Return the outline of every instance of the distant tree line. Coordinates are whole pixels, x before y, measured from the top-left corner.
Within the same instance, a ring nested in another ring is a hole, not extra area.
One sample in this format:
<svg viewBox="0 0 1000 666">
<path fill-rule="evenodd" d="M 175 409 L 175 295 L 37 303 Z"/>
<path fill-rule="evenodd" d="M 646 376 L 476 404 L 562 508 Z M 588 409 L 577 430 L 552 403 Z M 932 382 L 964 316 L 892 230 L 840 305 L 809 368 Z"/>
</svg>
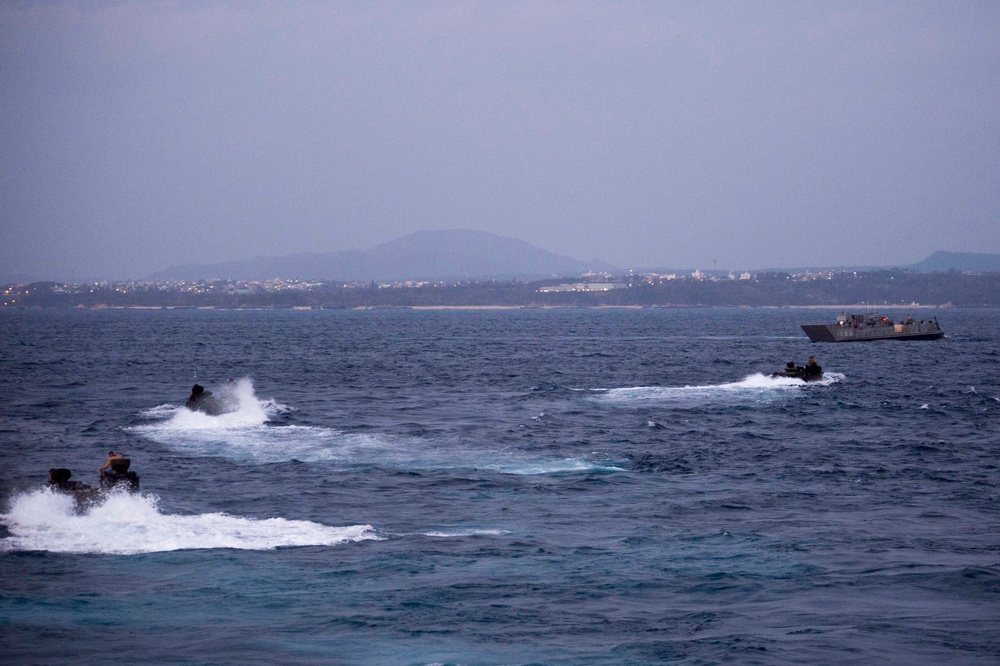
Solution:
<svg viewBox="0 0 1000 666">
<path fill-rule="evenodd" d="M 397 286 L 347 286 L 325 283 L 297 289 L 256 290 L 155 288 L 129 289 L 116 284 L 95 285 L 83 290 L 68 290 L 55 283 L 35 283 L 9 297 L 4 307 L 109 307 L 330 308 L 442 306 L 554 306 L 577 307 L 612 306 L 829 306 L 862 304 L 894 304 L 951 305 L 963 307 L 1000 307 L 1000 273 L 966 274 L 955 271 L 944 273 L 919 273 L 902 270 L 887 270 L 856 273 L 839 273 L 823 278 L 796 276 L 785 273 L 765 273 L 748 280 L 682 279 L 655 281 L 636 276 L 619 281 L 620 288 L 603 291 L 538 291 L 565 281 L 472 281 L 443 285 Z"/>
</svg>

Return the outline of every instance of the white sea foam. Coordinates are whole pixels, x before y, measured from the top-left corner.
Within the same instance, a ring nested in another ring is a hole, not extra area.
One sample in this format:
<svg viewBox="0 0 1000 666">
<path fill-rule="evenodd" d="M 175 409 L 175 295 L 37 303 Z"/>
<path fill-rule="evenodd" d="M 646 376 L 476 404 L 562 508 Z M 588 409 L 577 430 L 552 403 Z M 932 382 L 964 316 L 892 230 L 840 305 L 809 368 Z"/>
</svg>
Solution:
<svg viewBox="0 0 1000 666">
<path fill-rule="evenodd" d="M 603 466 L 583 459 L 547 459 L 518 452 L 476 451 L 456 442 L 444 444 L 419 438 L 366 433 L 351 433 L 323 427 L 268 424 L 269 419 L 292 408 L 276 402 L 258 400 L 249 378 L 232 383 L 231 396 L 224 391 L 217 392 L 235 409 L 215 417 L 181 407 L 164 405 L 143 412 L 143 416 L 153 422 L 127 429 L 188 456 L 221 457 L 243 463 L 269 464 L 292 461 L 357 465 L 375 465 L 409 469 L 476 469 L 524 475 L 611 470 L 620 472 L 619 468 Z M 533 419 L 540 420 L 546 415 L 542 411 Z"/>
<path fill-rule="evenodd" d="M 508 530 L 492 529 L 462 529 L 464 530 L 444 531 L 435 531 L 423 533 L 423 536 L 438 538 L 449 538 L 475 536 L 500 536 L 510 534 Z"/>
<path fill-rule="evenodd" d="M 151 408 L 140 413 L 140 416 L 147 419 L 162 419 L 171 417 L 177 412 L 178 408 L 176 405 L 168 404 L 164 404 Z"/>
<path fill-rule="evenodd" d="M 798 378 L 774 377 L 760 373 L 750 375 L 739 381 L 719 384 L 676 386 L 671 387 L 647 386 L 604 389 L 598 389 L 594 391 L 596 399 L 618 403 L 629 403 L 651 401 L 686 401 L 700 403 L 708 399 L 737 399 L 744 397 L 755 399 L 784 395 L 790 390 L 798 390 L 805 387 L 830 385 L 841 381 L 846 377 L 842 374 L 826 372 L 821 380 L 806 382 Z"/>
<path fill-rule="evenodd" d="M 169 446 L 173 449 L 191 455 L 219 456 L 239 460 L 262 462 L 279 462 L 295 459 L 305 460 L 325 457 L 326 446 L 315 446 L 315 428 L 272 428 L 266 425 L 269 420 L 293 409 L 274 400 L 261 400 L 256 396 L 251 379 L 242 378 L 217 389 L 211 386 L 213 392 L 228 410 L 224 413 L 214 416 L 175 405 L 161 405 L 145 411 L 140 415 L 154 422 L 130 428 L 127 430 Z M 289 444 L 293 450 L 289 456 Z"/>
<path fill-rule="evenodd" d="M 498 461 L 488 464 L 485 468 L 509 474 L 529 476 L 533 475 L 584 472 L 610 472 L 625 471 L 621 468 L 610 465 L 603 465 L 579 458 L 567 458 L 559 460 L 520 460 Z"/>
<path fill-rule="evenodd" d="M 161 405 L 143 413 L 144 417 L 159 419 L 168 418 L 167 425 L 172 428 L 193 430 L 202 429 L 235 428 L 264 424 L 270 418 L 288 409 L 273 400 L 262 401 L 255 395 L 252 379 L 242 378 L 227 383 L 221 387 L 211 387 L 215 398 L 225 407 L 225 413 L 215 416 L 190 410 L 182 406 L 173 406 Z"/>
<path fill-rule="evenodd" d="M 251 425 L 241 427 L 219 424 L 214 427 L 188 427 L 186 420 L 172 419 L 164 423 L 134 427 L 131 431 L 149 438 L 175 451 L 191 456 L 221 457 L 243 463 L 269 464 L 296 460 L 302 462 L 347 465 L 373 465 L 409 469 L 479 469 L 511 474 L 543 474 L 582 471 L 616 470 L 578 458 L 568 459 L 548 459 L 521 452 L 476 451 L 458 442 L 440 443 L 418 438 L 365 433 L 351 433 L 329 428 L 290 425 L 286 426 Z"/>
<path fill-rule="evenodd" d="M 102 503 L 81 514 L 76 514 L 73 499 L 45 488 L 13 497 L 9 513 L 0 515 L 0 521 L 6 525 L 12 535 L 0 541 L 0 551 L 26 550 L 71 553 L 116 554 L 125 555 L 191 549 L 229 549 L 262 550 L 295 546 L 331 546 L 344 543 L 379 538 L 370 525 L 335 527 L 307 521 L 278 518 L 258 519 L 215 513 L 192 515 L 170 515 L 159 512 L 155 497 L 148 495 L 113 495 Z"/>
</svg>

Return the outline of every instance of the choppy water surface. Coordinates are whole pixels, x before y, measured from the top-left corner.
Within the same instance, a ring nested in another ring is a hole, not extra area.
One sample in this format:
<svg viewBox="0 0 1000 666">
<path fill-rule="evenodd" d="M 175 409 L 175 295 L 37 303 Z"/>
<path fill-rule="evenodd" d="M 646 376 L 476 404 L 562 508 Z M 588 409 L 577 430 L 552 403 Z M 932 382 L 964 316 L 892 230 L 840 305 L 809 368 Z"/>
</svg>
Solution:
<svg viewBox="0 0 1000 666">
<path fill-rule="evenodd" d="M 0 646 L 5 663 L 311 663 L 462 664 L 759 663 L 997 663 L 1000 653 L 1000 311 L 943 310 L 936 313 L 949 336 L 942 341 L 812 345 L 797 324 L 832 319 L 835 311 L 709 310 L 399 311 L 73 311 L 0 313 Z M 92 485 L 109 448 L 125 453 L 142 477 L 142 494 L 115 496 L 84 511 L 44 486 L 49 467 L 66 467 Z M 227 399 L 232 412 L 214 418 L 181 407 L 195 381 Z M 813 353 L 828 372 L 822 383 L 770 378 L 770 372 Z"/>
</svg>

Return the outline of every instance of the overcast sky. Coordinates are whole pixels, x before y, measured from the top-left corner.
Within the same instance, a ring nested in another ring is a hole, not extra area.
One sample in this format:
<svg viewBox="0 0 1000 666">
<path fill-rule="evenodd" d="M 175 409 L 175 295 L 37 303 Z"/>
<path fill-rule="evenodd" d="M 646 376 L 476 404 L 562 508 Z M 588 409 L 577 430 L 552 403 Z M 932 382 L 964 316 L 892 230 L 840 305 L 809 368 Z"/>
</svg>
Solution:
<svg viewBox="0 0 1000 666">
<path fill-rule="evenodd" d="M 301 252 L 363 249 L 423 229 L 470 228 L 511 236 L 578 259 L 600 258 L 623 267 L 757 268 L 804 265 L 908 265 L 938 250 L 1000 253 L 1000 2 L 931 2 L 146 2 L 5 2 L 0 5 L 0 273 L 60 280 L 140 278 L 173 264 L 214 262 Z"/>
</svg>

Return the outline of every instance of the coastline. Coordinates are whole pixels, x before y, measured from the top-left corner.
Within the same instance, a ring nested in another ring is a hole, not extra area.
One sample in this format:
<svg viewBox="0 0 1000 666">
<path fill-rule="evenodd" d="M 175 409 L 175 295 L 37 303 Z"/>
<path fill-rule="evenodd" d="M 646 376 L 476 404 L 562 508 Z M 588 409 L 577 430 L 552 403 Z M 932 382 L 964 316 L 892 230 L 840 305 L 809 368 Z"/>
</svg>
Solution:
<svg viewBox="0 0 1000 666">
<path fill-rule="evenodd" d="M 513 305 L 360 305 L 348 307 L 322 307 L 303 305 L 276 307 L 231 307 L 215 305 L 111 305 L 107 304 L 79 305 L 63 307 L 55 306 L 55 309 L 124 310 L 287 310 L 302 311 L 332 309 L 363 311 L 368 310 L 450 310 L 454 311 L 493 310 L 548 310 L 571 309 L 613 310 L 670 309 L 764 309 L 827 310 L 854 313 L 871 313 L 883 310 L 926 310 L 949 309 L 957 307 L 951 303 L 937 304 L 882 304 L 874 306 L 870 304 L 836 305 L 713 305 L 699 304 L 611 305 L 559 305 L 537 304 Z M 29 305 L 25 306 L 3 308 L 4 310 L 47 309 L 54 306 Z"/>
</svg>

